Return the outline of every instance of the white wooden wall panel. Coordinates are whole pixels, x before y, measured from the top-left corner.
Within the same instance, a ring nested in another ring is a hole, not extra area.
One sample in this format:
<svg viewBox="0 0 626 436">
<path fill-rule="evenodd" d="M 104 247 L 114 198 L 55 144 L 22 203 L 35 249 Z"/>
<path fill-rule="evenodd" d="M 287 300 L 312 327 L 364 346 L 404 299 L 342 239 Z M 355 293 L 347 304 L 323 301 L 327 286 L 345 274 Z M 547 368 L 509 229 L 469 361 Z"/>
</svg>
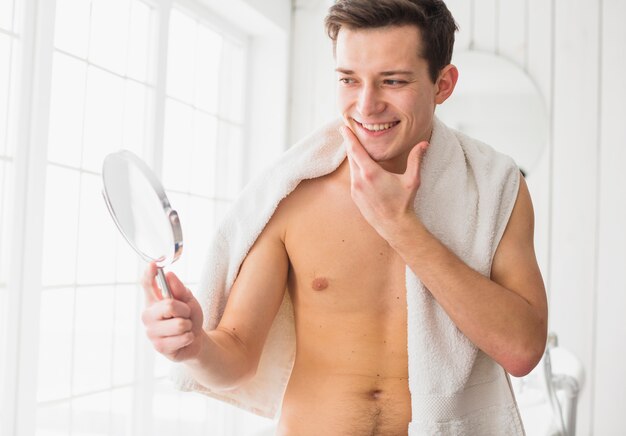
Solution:
<svg viewBox="0 0 626 436">
<path fill-rule="evenodd" d="M 528 74 L 536 84 L 545 102 L 548 114 L 551 113 L 553 41 L 552 40 L 553 17 L 551 2 L 544 0 L 527 0 L 523 2 L 519 1 L 515 3 L 526 3 L 528 30 L 525 34 L 527 38 L 525 43 L 526 49 L 525 66 Z M 550 278 L 549 251 L 550 213 L 552 153 L 552 138 L 548 136 L 544 152 L 537 166 L 527 177 L 527 181 L 533 202 L 535 214 L 535 248 L 538 261 L 549 294 L 550 290 L 549 284 Z"/>
<path fill-rule="evenodd" d="M 474 0 L 473 23 L 471 27 L 473 31 L 473 49 L 482 50 L 490 52 L 495 52 L 497 45 L 497 32 L 498 0 Z"/>
<path fill-rule="evenodd" d="M 499 54 L 524 68 L 525 65 L 527 41 L 526 32 L 528 19 L 527 15 L 528 7 L 527 1 L 508 1 L 499 1 L 497 21 L 497 50 Z"/>
<path fill-rule="evenodd" d="M 527 8 L 528 10 L 527 55 L 527 70 L 531 77 L 535 80 L 547 102 L 549 108 L 551 104 L 551 96 L 552 62 L 553 56 L 552 49 L 553 37 L 552 33 L 553 29 L 553 8 L 554 0 L 526 0 L 528 4 Z"/>
<path fill-rule="evenodd" d="M 552 228 L 551 253 L 552 280 L 551 299 L 552 328 L 557 331 L 562 345 L 571 350 L 580 358 L 589 372 L 592 368 L 593 339 L 595 298 L 594 293 L 595 276 L 597 183 L 598 137 L 598 110 L 599 2 L 587 0 L 568 0 L 556 2 L 555 24 L 554 141 Z M 588 385 L 580 395 L 578 424 L 580 434 L 590 434 L 591 390 Z"/>
<path fill-rule="evenodd" d="M 472 30 L 471 26 L 472 22 L 472 2 L 467 0 L 450 0 L 446 3 L 459 27 L 459 31 L 455 37 L 455 51 L 464 50 L 469 49 L 472 38 Z"/>
<path fill-rule="evenodd" d="M 293 12 L 293 28 L 298 30 L 293 32 L 292 60 L 292 83 L 291 108 L 289 134 L 289 144 L 292 144 L 321 125 L 337 116 L 335 100 L 336 88 L 332 44 L 325 32 L 324 21 L 328 6 L 323 2 L 312 1 L 308 4 L 298 4 Z"/>
<path fill-rule="evenodd" d="M 594 397 L 594 408 L 593 431 L 595 435 L 614 435 L 616 429 L 624 429 L 624 414 L 626 402 L 626 354 L 624 350 L 626 342 L 626 325 L 624 312 L 626 308 L 626 276 L 624 272 L 626 265 L 626 170 L 626 128 L 624 124 L 626 117 L 626 83 L 623 78 L 626 70 L 626 29 L 622 23 L 626 13 L 626 3 L 622 0 L 603 0 L 602 57 L 602 84 L 600 170 L 599 237 L 597 295 L 595 373 L 593 389 Z"/>
</svg>

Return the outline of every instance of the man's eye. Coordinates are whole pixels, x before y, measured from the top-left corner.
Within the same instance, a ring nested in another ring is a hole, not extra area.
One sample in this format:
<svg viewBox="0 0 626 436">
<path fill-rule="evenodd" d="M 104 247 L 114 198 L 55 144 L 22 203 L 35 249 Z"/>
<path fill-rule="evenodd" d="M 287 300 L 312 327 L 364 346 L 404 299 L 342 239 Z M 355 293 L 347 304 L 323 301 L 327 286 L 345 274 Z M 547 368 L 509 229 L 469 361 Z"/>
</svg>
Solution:
<svg viewBox="0 0 626 436">
<path fill-rule="evenodd" d="M 340 78 L 339 81 L 340 83 L 345 84 L 350 84 L 354 83 L 354 80 L 350 78 Z"/>
<path fill-rule="evenodd" d="M 407 82 L 402 80 L 386 79 L 385 81 L 384 79 L 384 84 L 393 86 L 397 86 L 402 85 L 407 83 Z"/>
</svg>

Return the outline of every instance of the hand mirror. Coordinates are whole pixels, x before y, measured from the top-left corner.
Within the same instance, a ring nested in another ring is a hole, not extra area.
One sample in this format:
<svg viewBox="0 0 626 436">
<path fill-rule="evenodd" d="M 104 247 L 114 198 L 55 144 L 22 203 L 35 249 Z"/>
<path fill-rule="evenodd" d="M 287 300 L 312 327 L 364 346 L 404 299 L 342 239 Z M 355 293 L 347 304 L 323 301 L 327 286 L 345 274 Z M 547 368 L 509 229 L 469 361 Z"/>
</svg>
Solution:
<svg viewBox="0 0 626 436">
<path fill-rule="evenodd" d="M 157 280 L 164 298 L 172 298 L 162 269 L 177 260 L 182 252 L 183 245 L 182 230 L 177 212 L 172 209 L 161 183 L 150 169 L 139 157 L 127 150 L 110 154 L 104 159 L 102 172 L 103 184 L 103 195 L 109 211 L 120 232 L 133 249 L 147 262 L 155 262 L 158 268 Z"/>
</svg>

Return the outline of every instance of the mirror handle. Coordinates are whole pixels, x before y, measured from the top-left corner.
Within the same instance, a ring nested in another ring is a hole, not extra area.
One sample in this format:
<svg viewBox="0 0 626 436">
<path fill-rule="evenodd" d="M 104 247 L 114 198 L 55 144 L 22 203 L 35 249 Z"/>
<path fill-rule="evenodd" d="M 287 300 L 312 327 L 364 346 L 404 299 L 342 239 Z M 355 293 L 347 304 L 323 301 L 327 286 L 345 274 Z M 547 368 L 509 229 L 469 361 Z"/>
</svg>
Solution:
<svg viewBox="0 0 626 436">
<path fill-rule="evenodd" d="M 161 290 L 161 294 L 164 299 L 172 298 L 172 296 L 166 281 L 166 279 L 162 268 L 158 267 L 160 268 L 157 268 L 157 280 L 159 287 Z"/>
</svg>

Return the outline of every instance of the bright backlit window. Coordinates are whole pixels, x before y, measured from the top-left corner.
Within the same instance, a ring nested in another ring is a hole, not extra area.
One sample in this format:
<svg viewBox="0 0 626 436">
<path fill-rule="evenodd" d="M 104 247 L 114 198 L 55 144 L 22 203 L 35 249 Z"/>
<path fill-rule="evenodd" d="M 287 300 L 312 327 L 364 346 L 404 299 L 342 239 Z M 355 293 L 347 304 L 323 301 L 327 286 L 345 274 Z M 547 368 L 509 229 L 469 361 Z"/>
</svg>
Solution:
<svg viewBox="0 0 626 436">
<path fill-rule="evenodd" d="M 7 339 L 7 330 L 8 281 L 10 262 L 10 224 L 13 198 L 14 162 L 14 147 L 10 137 L 10 116 L 14 107 L 13 102 L 16 89 L 16 81 L 14 76 L 15 64 L 15 47 L 18 36 L 14 31 L 13 21 L 14 9 L 13 0 L 0 0 L 0 350 L 6 349 Z M 6 359 L 3 355 L 0 359 L 0 392 L 4 391 L 5 370 Z M 0 422 L 4 419 L 3 410 L 0 410 Z"/>
<path fill-rule="evenodd" d="M 154 48 L 150 33 L 154 24 L 154 9 L 138 0 L 57 0 L 52 72 L 44 222 L 42 284 L 40 312 L 39 355 L 37 393 L 37 432 L 43 434 L 78 434 L 89 431 L 93 434 L 122 434 L 132 419 L 132 403 L 136 388 L 135 377 L 138 319 L 141 301 L 136 282 L 140 270 L 137 258 L 117 235 L 100 195 L 102 159 L 108 153 L 125 147 L 143 156 L 148 146 L 146 139 L 154 85 L 148 81 L 149 55 Z"/>
<path fill-rule="evenodd" d="M 41 256 L 41 288 L 30 292 L 38 302 L 38 310 L 28 314 L 36 326 L 28 336 L 35 339 L 36 361 L 30 362 L 34 380 L 33 398 L 22 396 L 10 419 L 16 423 L 20 416 L 32 416 L 35 435 L 224 435 L 247 434 L 263 420 L 199 395 L 175 393 L 166 377 L 170 364 L 158 356 L 145 337 L 140 318 L 144 295 L 137 282 L 145 266 L 117 232 L 101 196 L 101 165 L 106 154 L 125 148 L 144 158 L 162 179 L 171 201 L 181 217 L 185 239 L 184 255 L 172 269 L 192 288 L 196 287 L 209 238 L 215 225 L 243 185 L 246 154 L 243 147 L 247 65 L 247 36 L 216 21 L 200 2 L 184 1 L 192 10 L 166 0 L 54 0 L 54 13 L 47 16 L 53 50 L 34 60 L 35 65 L 48 63 L 50 74 L 44 78 L 36 71 L 34 82 L 44 84 L 37 97 L 48 94 L 45 124 L 32 115 L 25 115 L 42 133 L 40 162 L 46 170 L 39 183 L 46 188 L 39 206 L 43 222 L 36 250 Z M 20 124 L 12 119 L 15 88 L 15 44 L 20 39 L 14 25 L 14 0 L 0 0 L 0 356 L 0 381 L 6 381 L 7 331 L 4 327 L 9 299 L 11 228 L 14 180 L 30 183 L 15 176 L 17 164 L 10 130 Z"/>
</svg>

